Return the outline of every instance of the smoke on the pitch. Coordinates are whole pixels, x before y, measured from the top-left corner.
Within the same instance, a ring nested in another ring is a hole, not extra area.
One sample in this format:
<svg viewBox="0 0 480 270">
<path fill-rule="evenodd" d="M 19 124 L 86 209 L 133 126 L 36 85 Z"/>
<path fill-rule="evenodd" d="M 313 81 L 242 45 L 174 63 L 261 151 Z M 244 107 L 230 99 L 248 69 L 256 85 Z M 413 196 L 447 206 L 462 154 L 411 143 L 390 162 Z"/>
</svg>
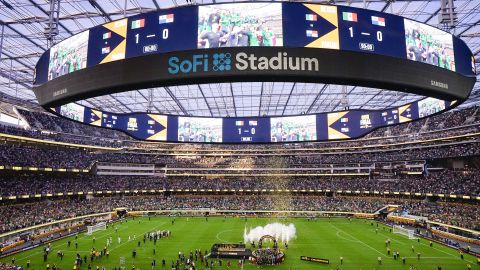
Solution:
<svg viewBox="0 0 480 270">
<path fill-rule="evenodd" d="M 261 237 L 267 235 L 273 236 L 277 241 L 287 243 L 296 237 L 296 228 L 294 224 L 285 225 L 280 223 L 270 223 L 263 227 L 259 226 L 252 229 L 251 227 L 247 233 L 247 229 L 245 226 L 244 235 L 244 243 L 248 243 L 253 241 L 258 242 Z"/>
</svg>

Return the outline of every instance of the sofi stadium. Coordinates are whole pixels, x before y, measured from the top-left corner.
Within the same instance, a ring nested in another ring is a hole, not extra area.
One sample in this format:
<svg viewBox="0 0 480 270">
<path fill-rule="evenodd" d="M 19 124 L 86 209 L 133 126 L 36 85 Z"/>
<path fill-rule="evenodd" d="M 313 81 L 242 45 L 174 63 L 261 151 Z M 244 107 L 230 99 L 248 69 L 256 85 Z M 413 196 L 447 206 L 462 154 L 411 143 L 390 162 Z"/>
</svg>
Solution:
<svg viewBox="0 0 480 270">
<path fill-rule="evenodd" d="M 478 81 L 480 42 L 480 0 L 341 0 L 319 1 L 111 0 L 0 0 L 0 270 L 246 269 L 437 269 L 480 269 L 480 87 Z"/>
</svg>

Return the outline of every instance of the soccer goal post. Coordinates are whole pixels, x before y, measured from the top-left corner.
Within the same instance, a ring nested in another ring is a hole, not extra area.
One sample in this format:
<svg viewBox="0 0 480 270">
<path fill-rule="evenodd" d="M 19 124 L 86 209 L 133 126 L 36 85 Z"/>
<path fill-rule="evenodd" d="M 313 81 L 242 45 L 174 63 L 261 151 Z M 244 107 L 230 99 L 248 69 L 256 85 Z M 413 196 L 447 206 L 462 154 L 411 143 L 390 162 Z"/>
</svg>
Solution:
<svg viewBox="0 0 480 270">
<path fill-rule="evenodd" d="M 98 223 L 92 226 L 87 226 L 87 235 L 91 235 L 93 232 L 101 230 L 106 230 L 106 222 L 102 222 Z"/>
<path fill-rule="evenodd" d="M 404 235 L 408 237 L 408 239 L 417 239 L 414 234 L 414 230 L 408 229 L 398 225 L 394 225 L 393 228 L 393 233 L 400 234 Z"/>
</svg>

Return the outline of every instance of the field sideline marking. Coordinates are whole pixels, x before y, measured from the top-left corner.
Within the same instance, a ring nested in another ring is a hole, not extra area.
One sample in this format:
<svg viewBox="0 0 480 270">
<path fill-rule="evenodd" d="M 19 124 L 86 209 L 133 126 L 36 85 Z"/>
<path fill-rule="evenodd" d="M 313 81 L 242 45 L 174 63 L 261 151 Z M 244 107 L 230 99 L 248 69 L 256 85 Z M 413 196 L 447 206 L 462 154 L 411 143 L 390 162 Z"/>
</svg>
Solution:
<svg viewBox="0 0 480 270">
<path fill-rule="evenodd" d="M 451 259 L 449 260 L 457 259 L 457 258 L 441 257 L 423 257 L 422 255 L 421 259 Z M 403 258 L 410 259 L 408 258 L 417 259 L 417 257 L 416 256 L 412 256 L 410 257 L 405 257 Z"/>
<path fill-rule="evenodd" d="M 353 238 L 357 240 L 360 243 L 375 251 L 381 255 L 382 257 L 387 258 L 384 254 L 371 246 L 362 241 L 355 237 L 349 234 L 335 226 L 336 225 L 330 224 L 333 227 L 338 231 L 341 231 L 347 235 L 348 235 Z"/>
<path fill-rule="evenodd" d="M 338 234 L 342 231 L 337 230 L 336 236 L 347 241 L 353 242 L 356 243 L 361 243 L 357 240 L 354 240 L 345 238 L 339 235 L 341 234 Z"/>
<path fill-rule="evenodd" d="M 466 261 L 470 263 L 475 264 L 471 261 L 466 259 L 462 260 L 462 259 L 452 254 L 445 251 L 444 251 L 432 246 L 431 248 L 432 248 L 443 253 L 451 256 L 456 259 L 463 261 Z M 425 246 L 429 247 L 428 245 L 421 242 L 419 243 Z"/>
<path fill-rule="evenodd" d="M 461 260 L 461 259 L 452 254 L 447 252 L 434 247 L 431 247 L 434 249 L 450 256 L 454 258 L 455 259 Z M 423 258 L 442 258 L 447 259 L 447 257 L 420 257 Z M 394 240 L 397 242 L 401 244 L 408 245 L 397 240 Z M 473 264 L 473 262 L 469 260 L 465 259 L 463 260 Z M 420 243 L 420 244 L 425 246 L 429 247 L 428 245 L 421 242 Z M 388 236 L 384 234 L 379 231 L 379 233 L 385 236 Z M 410 257 L 405 257 L 408 258 Z M 412 257 L 415 258 L 417 257 Z M 393 239 L 392 240 L 393 242 Z"/>
</svg>

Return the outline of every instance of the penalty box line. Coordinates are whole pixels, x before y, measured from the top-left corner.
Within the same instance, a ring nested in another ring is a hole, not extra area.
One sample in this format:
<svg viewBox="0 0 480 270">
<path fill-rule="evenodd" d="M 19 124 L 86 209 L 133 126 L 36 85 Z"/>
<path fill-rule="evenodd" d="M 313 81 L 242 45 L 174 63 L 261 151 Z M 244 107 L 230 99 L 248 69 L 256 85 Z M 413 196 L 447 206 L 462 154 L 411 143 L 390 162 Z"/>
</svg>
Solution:
<svg viewBox="0 0 480 270">
<path fill-rule="evenodd" d="M 383 253 L 373 247 L 362 241 L 350 234 L 340 229 L 334 225 L 333 224 L 329 224 L 333 227 L 338 231 L 340 231 L 353 238 L 354 239 L 355 239 L 360 243 L 369 248 L 375 251 L 379 254 L 381 255 L 381 257 L 387 258 Z"/>
</svg>

